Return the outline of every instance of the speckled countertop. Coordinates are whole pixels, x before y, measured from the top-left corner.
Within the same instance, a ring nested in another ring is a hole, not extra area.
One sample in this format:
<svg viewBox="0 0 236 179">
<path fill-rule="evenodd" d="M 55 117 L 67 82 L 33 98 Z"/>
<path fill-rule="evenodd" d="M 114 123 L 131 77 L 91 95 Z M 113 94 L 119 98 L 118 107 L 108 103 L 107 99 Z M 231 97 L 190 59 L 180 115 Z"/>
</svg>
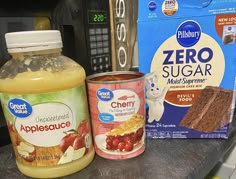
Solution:
<svg viewBox="0 0 236 179">
<path fill-rule="evenodd" d="M 65 179 L 105 179 L 109 178 L 116 179 L 186 179 L 203 179 L 208 173 L 225 154 L 226 156 L 236 143 L 236 125 L 234 124 L 236 120 L 236 115 L 234 115 L 234 119 L 230 131 L 230 136 L 227 140 L 223 139 L 157 139 L 153 140 L 149 139 L 146 140 L 146 149 L 144 153 L 137 157 L 130 159 L 121 161 L 117 161 L 105 159 L 95 155 L 94 161 L 86 168 L 81 171 L 62 178 Z M 25 179 L 30 178 L 21 174 L 16 167 L 14 155 L 11 145 L 0 147 L 0 179 Z"/>
</svg>

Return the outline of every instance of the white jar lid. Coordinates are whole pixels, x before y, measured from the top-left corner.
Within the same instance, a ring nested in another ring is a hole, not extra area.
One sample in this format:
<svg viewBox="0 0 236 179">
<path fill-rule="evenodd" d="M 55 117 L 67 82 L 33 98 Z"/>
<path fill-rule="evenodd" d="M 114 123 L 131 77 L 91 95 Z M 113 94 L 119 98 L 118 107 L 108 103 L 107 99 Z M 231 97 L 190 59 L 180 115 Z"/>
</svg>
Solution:
<svg viewBox="0 0 236 179">
<path fill-rule="evenodd" d="M 50 49 L 61 48 L 63 47 L 62 42 L 61 35 L 60 31 L 56 30 L 37 30 L 35 31 L 26 31 L 14 32 L 6 33 L 5 35 L 6 43 L 8 50 L 9 54 L 10 53 L 26 52 L 31 51 L 47 50 Z"/>
</svg>

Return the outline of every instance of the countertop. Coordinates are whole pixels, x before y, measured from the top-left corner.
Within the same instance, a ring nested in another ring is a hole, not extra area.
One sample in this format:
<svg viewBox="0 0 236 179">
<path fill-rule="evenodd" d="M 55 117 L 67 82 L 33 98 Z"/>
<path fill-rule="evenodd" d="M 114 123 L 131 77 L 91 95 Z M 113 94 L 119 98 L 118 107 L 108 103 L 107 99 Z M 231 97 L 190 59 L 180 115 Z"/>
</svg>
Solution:
<svg viewBox="0 0 236 179">
<path fill-rule="evenodd" d="M 228 139 L 146 139 L 146 149 L 144 153 L 134 158 L 120 161 L 111 160 L 102 158 L 96 155 L 92 163 L 84 169 L 74 174 L 62 178 L 65 179 L 105 179 L 109 178 L 116 179 L 170 179 L 203 179 L 215 165 L 226 155 L 227 155 L 234 146 L 236 142 L 236 127 L 235 122 L 236 115 L 235 115 L 230 127 L 230 134 Z M 0 148 L 0 179 L 25 179 L 30 178 L 21 174 L 16 167 L 14 155 L 11 144 L 1 147 Z"/>
</svg>

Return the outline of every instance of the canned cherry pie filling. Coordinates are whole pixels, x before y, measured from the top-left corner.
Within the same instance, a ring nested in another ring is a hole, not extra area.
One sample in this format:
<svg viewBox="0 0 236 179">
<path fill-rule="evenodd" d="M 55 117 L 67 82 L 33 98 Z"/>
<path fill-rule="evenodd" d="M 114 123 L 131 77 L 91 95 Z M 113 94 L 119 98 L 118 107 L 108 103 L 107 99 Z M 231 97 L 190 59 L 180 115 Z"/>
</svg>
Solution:
<svg viewBox="0 0 236 179">
<path fill-rule="evenodd" d="M 138 72 L 128 71 L 117 71 L 115 72 L 111 72 L 101 73 L 89 76 L 86 79 L 88 86 L 88 92 L 90 112 L 92 123 L 95 147 L 95 151 L 99 156 L 110 159 L 126 159 L 138 156 L 145 151 L 145 118 L 144 78 L 144 74 Z"/>
</svg>

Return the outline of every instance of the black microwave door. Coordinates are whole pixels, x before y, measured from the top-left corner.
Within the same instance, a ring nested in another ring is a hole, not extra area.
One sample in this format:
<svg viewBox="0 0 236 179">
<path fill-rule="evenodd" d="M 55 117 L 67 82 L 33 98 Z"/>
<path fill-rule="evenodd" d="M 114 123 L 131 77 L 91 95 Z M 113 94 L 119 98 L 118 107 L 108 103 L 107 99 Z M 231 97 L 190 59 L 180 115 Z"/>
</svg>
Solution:
<svg viewBox="0 0 236 179">
<path fill-rule="evenodd" d="M 91 73 L 90 63 L 89 63 L 87 51 L 86 36 L 84 20 L 83 21 L 84 17 L 83 1 L 81 0 L 61 0 L 57 5 L 53 12 L 52 18 L 52 22 L 54 23 L 55 28 L 59 29 L 61 32 L 63 44 L 63 53 L 64 55 L 69 57 L 79 63 L 85 70 L 87 75 Z"/>
</svg>

